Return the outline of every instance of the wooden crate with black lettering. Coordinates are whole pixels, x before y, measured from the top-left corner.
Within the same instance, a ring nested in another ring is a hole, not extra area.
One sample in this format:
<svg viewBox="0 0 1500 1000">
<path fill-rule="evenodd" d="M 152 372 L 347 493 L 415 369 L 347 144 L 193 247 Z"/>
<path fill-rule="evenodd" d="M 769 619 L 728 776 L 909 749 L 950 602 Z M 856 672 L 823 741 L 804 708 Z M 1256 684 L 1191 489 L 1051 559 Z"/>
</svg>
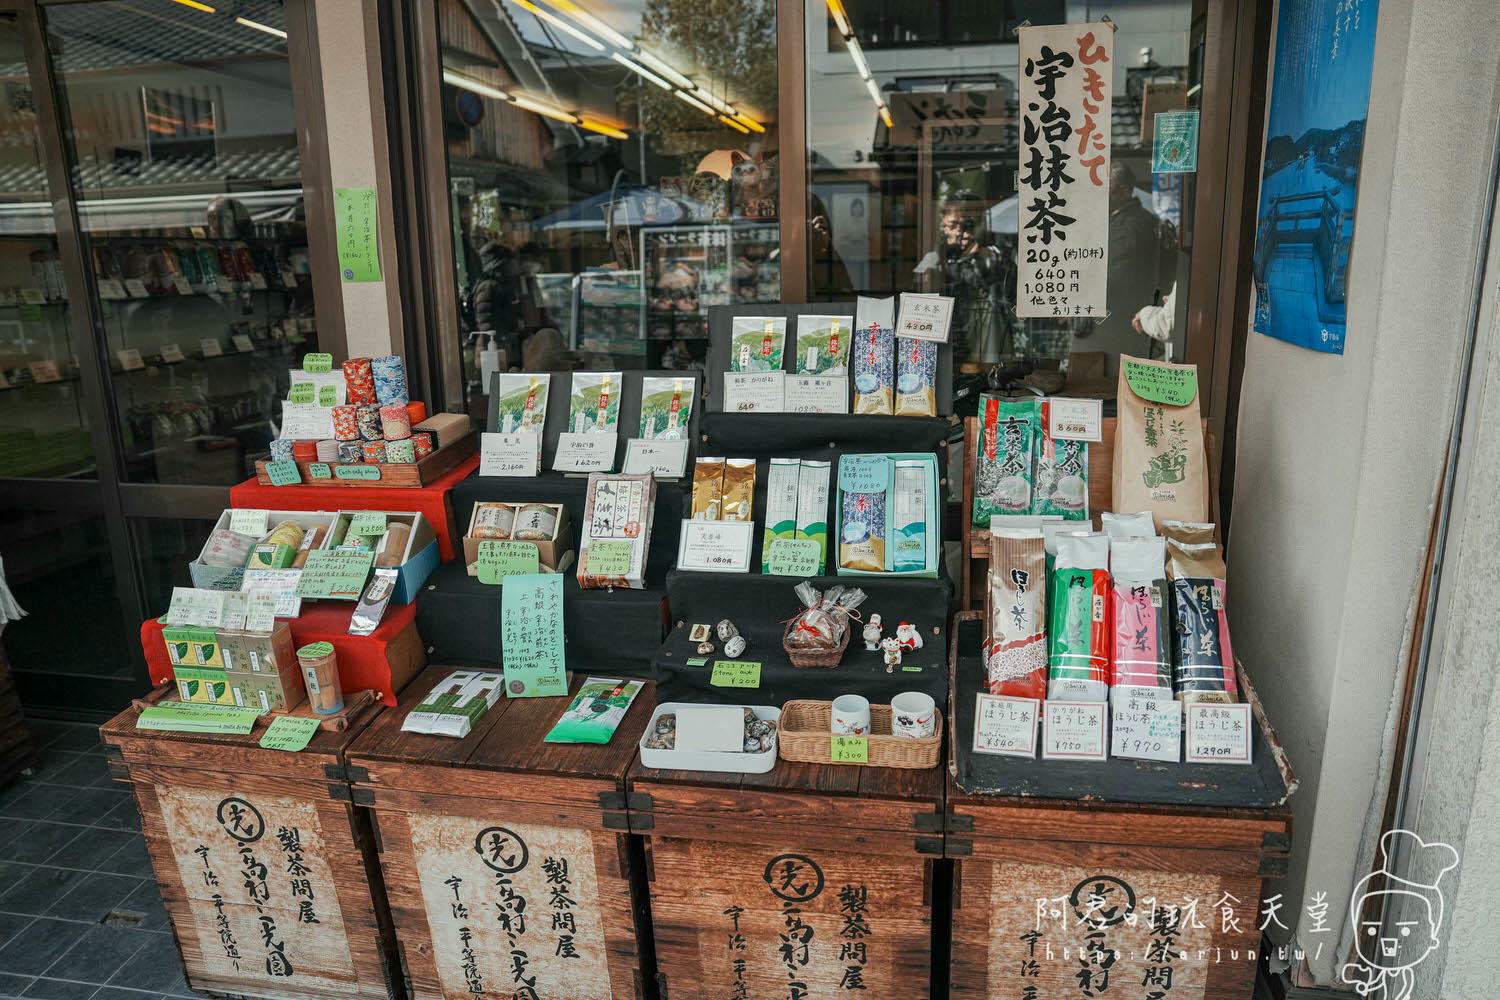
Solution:
<svg viewBox="0 0 1500 1000">
<path fill-rule="evenodd" d="M 382 709 L 376 702 L 351 712 L 344 730 L 319 729 L 301 752 L 262 749 L 263 725 L 247 736 L 138 730 L 139 702 L 100 728 L 113 773 L 132 787 L 154 869 L 191 987 L 210 994 L 295 1000 L 394 999 L 402 996 L 393 935 L 366 811 L 353 806 L 344 773 L 343 750 Z"/>
<path fill-rule="evenodd" d="M 934 868 L 942 849 L 941 824 L 943 772 L 778 761 L 772 772 L 752 775 L 656 770 L 636 764 L 630 772 L 630 818 L 633 831 L 644 837 L 660 989 L 664 1000 L 704 997 L 828 1000 L 850 996 L 907 1000 L 931 996 Z"/>
<path fill-rule="evenodd" d="M 945 850 L 953 860 L 951 969 L 953 1000 L 984 1000 L 1001 995 L 1046 1000 L 1102 995 L 1127 1000 L 1247 1000 L 1253 993 L 1263 926 L 1292 924 L 1297 906 L 1272 895 L 1271 881 L 1287 872 L 1291 815 L 1285 804 L 1298 784 L 1243 670 L 1238 679 L 1255 727 L 1251 765 L 1202 764 L 1123 759 L 1068 761 L 1011 757 L 972 752 L 983 623 L 979 613 L 960 613 L 953 627 L 952 766 L 946 795 Z"/>
<path fill-rule="evenodd" d="M 639 861 L 634 861 L 626 816 L 625 775 L 654 706 L 654 684 L 646 681 L 608 744 L 545 743 L 544 738 L 569 704 L 564 698 L 501 698 L 463 739 L 401 731 L 406 714 L 455 669 L 433 665 L 409 685 L 398 706 L 373 724 L 350 749 L 349 764 L 355 801 L 370 806 L 404 966 L 414 1000 L 463 1000 L 480 995 L 566 1000 L 621 1000 L 651 996 L 649 929 L 636 916 L 644 897 Z"/>
</svg>

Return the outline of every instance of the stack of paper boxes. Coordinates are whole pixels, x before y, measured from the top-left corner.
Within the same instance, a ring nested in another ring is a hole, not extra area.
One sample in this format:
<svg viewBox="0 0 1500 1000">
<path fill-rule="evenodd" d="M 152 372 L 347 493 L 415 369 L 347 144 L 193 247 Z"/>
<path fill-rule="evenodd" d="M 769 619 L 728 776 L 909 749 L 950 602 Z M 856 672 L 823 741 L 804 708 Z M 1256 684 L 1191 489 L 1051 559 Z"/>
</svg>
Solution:
<svg viewBox="0 0 1500 1000">
<path fill-rule="evenodd" d="M 195 626 L 166 626 L 162 633 L 182 702 L 210 703 L 255 709 L 259 714 L 291 712 L 305 700 L 306 695 L 289 626 L 279 620 L 269 632 Z"/>
</svg>

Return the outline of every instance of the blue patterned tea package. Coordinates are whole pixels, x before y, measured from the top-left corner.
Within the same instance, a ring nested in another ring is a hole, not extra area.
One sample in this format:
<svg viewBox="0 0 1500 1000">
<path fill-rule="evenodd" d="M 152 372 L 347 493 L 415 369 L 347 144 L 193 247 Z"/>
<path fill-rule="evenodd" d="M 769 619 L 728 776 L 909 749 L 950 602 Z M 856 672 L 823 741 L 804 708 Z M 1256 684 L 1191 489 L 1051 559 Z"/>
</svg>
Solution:
<svg viewBox="0 0 1500 1000">
<path fill-rule="evenodd" d="M 877 572 L 885 572 L 886 524 L 887 495 L 880 493 L 843 493 L 840 532 L 840 564 L 841 568 Z"/>
<path fill-rule="evenodd" d="M 895 338 L 894 333 L 894 298 L 880 299 L 860 296 L 857 301 L 855 328 L 852 340 L 850 360 L 854 383 L 853 413 L 890 415 L 893 411 Z"/>
<path fill-rule="evenodd" d="M 896 392 L 894 412 L 899 415 L 936 417 L 936 375 L 938 342 L 914 339 L 897 339 Z"/>
</svg>

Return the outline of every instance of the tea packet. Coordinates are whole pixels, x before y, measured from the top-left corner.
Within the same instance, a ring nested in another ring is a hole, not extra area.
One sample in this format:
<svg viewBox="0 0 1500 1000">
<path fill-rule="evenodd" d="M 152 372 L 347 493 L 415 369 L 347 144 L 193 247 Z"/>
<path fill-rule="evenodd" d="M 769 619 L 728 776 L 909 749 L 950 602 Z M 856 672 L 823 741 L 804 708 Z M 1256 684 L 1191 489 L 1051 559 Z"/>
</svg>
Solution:
<svg viewBox="0 0 1500 1000">
<path fill-rule="evenodd" d="M 880 573 L 886 570 L 886 535 L 887 493 L 843 493 L 840 541 L 840 567 Z"/>
<path fill-rule="evenodd" d="M 572 389 L 569 401 L 569 421 L 568 430 L 574 433 L 615 433 L 618 427 L 622 381 L 622 372 L 589 372 L 579 371 L 572 374 Z"/>
<path fill-rule="evenodd" d="M 755 459 L 728 459 L 725 465 L 723 481 L 723 502 L 721 520 L 731 520 L 752 521 L 756 470 Z"/>
<path fill-rule="evenodd" d="M 1106 511 L 1100 514 L 1102 529 L 1113 539 L 1132 537 L 1152 536 L 1156 534 L 1153 517 L 1149 511 L 1133 513 L 1118 513 Z"/>
<path fill-rule="evenodd" d="M 774 372 L 783 370 L 783 356 L 787 330 L 786 317 L 737 316 L 732 318 L 729 366 L 730 372 Z"/>
<path fill-rule="evenodd" d="M 817 541 L 820 547 L 819 574 L 823 572 L 827 562 L 829 496 L 831 479 L 831 465 L 829 461 L 803 459 L 800 464 L 797 492 L 796 537 L 800 539 L 809 539 Z"/>
<path fill-rule="evenodd" d="M 503 689 L 503 680 L 501 672 L 483 671 L 455 671 L 441 682 L 417 705 L 408 713 L 401 726 L 402 731 L 461 738 L 467 736 L 498 699 Z"/>
<path fill-rule="evenodd" d="M 894 543 L 892 572 L 918 572 L 926 568 L 927 556 L 927 508 L 928 464 L 921 460 L 896 460 L 894 464 L 894 482 L 892 535 Z"/>
<path fill-rule="evenodd" d="M 893 412 L 895 378 L 893 369 L 895 352 L 894 323 L 894 298 L 875 298 L 860 296 L 857 301 L 855 328 L 850 360 L 853 374 L 854 392 L 853 413 L 887 415 Z"/>
<path fill-rule="evenodd" d="M 605 744 L 609 742 L 628 711 L 635 697 L 644 686 L 643 681 L 590 677 L 585 681 L 558 721 L 544 738 L 544 742 Z"/>
<path fill-rule="evenodd" d="M 937 416 L 936 379 L 937 358 L 939 343 L 927 340 L 901 338 L 896 341 L 896 394 L 894 411 L 896 415 L 932 417 Z"/>
<path fill-rule="evenodd" d="M 1033 486 L 1030 511 L 1034 514 L 1061 514 L 1066 520 L 1083 521 L 1089 520 L 1088 499 L 1088 442 L 1054 438 L 1050 434 L 1050 400 L 1043 400 L 1038 403 L 1038 419 L 1035 437 L 1036 449 Z"/>
<path fill-rule="evenodd" d="M 725 462 L 724 458 L 698 458 L 694 467 L 692 485 L 691 520 L 719 520 L 722 516 Z"/>
<path fill-rule="evenodd" d="M 493 404 L 497 417 L 495 426 L 499 433 L 513 433 L 523 430 L 535 430 L 540 435 L 545 423 L 551 375 L 547 373 L 502 373 L 495 374 L 496 398 Z"/>
<path fill-rule="evenodd" d="M 1049 607 L 1048 639 L 1049 649 L 1048 698 L 1071 701 L 1107 701 L 1113 640 L 1110 617 L 1109 537 L 1101 532 L 1061 536 L 1052 583 L 1053 602 Z"/>
<path fill-rule="evenodd" d="M 763 531 L 762 554 L 762 573 L 769 572 L 772 543 L 778 539 L 792 540 L 797 537 L 797 517 L 801 461 L 794 458 L 772 458 L 769 463 L 766 509 Z"/>
<path fill-rule="evenodd" d="M 802 315 L 798 317 L 796 371 L 800 374 L 828 374 L 841 375 L 847 372 L 850 342 L 853 329 L 852 316 L 814 315 Z"/>
<path fill-rule="evenodd" d="M 981 396 L 978 411 L 979 424 L 974 467 L 972 526 L 989 527 L 993 515 L 1026 514 L 1031 510 L 1033 452 L 1038 413 L 1035 399 L 1008 400 L 986 394 Z"/>
<path fill-rule="evenodd" d="M 687 434 L 692 412 L 696 381 L 695 377 L 643 377 L 639 437 L 647 439 L 681 439 Z"/>
<path fill-rule="evenodd" d="M 1046 632 L 1046 587 L 1044 542 L 1040 528 L 1010 527 L 992 527 L 986 594 L 986 636 L 982 650 L 987 674 L 986 689 L 990 694 L 1040 699 L 1045 699 L 1049 665 Z"/>
<path fill-rule="evenodd" d="M 1175 611 L 1175 640 L 1173 644 L 1173 685 L 1178 698 L 1185 702 L 1232 703 L 1238 701 L 1238 689 L 1226 611 L 1226 569 L 1220 549 L 1215 543 L 1182 544 L 1174 540 L 1168 543 L 1168 565 Z"/>
<path fill-rule="evenodd" d="M 1113 662 L 1112 687 L 1138 686 L 1171 689 L 1173 676 L 1172 663 L 1173 626 L 1169 585 L 1165 577 L 1166 540 L 1158 536 L 1130 536 L 1111 538 L 1113 634 L 1112 655 Z"/>
<path fill-rule="evenodd" d="M 1214 542 L 1215 525 L 1207 522 L 1189 522 L 1173 520 L 1168 520 L 1161 523 L 1161 534 L 1170 540 L 1186 544 L 1201 544 Z"/>
<path fill-rule="evenodd" d="M 1113 460 L 1112 503 L 1122 510 L 1151 510 L 1158 528 L 1164 520 L 1207 521 L 1209 510 L 1207 466 L 1197 387 L 1197 366 L 1172 364 L 1121 356 L 1117 392 L 1118 418 Z"/>
</svg>

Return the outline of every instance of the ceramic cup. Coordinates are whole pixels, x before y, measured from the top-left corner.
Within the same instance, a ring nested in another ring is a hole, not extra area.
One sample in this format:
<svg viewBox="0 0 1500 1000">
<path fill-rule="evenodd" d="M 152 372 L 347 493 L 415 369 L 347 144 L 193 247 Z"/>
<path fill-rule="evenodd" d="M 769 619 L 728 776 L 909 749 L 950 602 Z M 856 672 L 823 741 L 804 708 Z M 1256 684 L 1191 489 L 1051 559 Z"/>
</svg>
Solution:
<svg viewBox="0 0 1500 1000">
<path fill-rule="evenodd" d="M 831 731 L 833 735 L 848 736 L 869 736 L 871 729 L 871 714 L 868 700 L 858 695 L 843 695 L 833 699 L 831 715 Z"/>
<path fill-rule="evenodd" d="M 908 692 L 897 695 L 891 702 L 892 716 L 892 732 L 894 736 L 906 738 L 925 738 L 933 736 L 935 732 L 935 701 L 929 696 L 919 692 Z"/>
</svg>

